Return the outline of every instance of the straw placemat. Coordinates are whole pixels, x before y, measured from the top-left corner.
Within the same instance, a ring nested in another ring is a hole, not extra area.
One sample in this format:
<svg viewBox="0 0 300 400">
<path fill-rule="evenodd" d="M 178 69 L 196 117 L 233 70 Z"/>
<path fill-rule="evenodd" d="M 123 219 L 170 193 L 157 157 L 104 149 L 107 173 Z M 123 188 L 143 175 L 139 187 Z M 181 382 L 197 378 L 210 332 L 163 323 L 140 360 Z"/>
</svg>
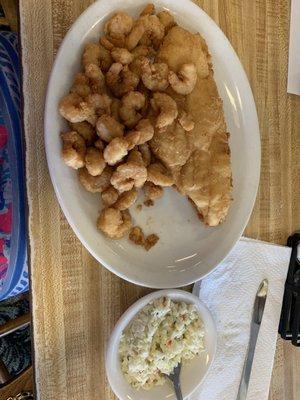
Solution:
<svg viewBox="0 0 300 400">
<path fill-rule="evenodd" d="M 26 141 L 26 165 L 28 198 L 33 326 L 37 393 L 40 399 L 52 400 L 61 399 L 110 399 L 114 398 L 107 384 L 103 365 L 106 340 L 116 320 L 127 307 L 147 290 L 126 283 L 99 266 L 78 241 L 61 212 L 50 181 L 46 163 L 43 135 L 43 116 L 46 87 L 54 56 L 61 41 L 70 25 L 89 4 L 89 0 L 27 0 L 20 2 L 24 104 L 24 122 Z M 287 183 L 290 172 L 286 154 L 281 149 L 281 144 L 289 145 L 295 138 L 300 121 L 294 119 L 296 107 L 300 116 L 300 103 L 287 98 L 285 89 L 289 11 L 286 0 L 228 1 L 207 0 L 198 2 L 215 20 L 227 34 L 245 66 L 255 94 L 261 125 L 263 154 L 261 186 L 255 210 L 246 232 L 248 236 L 283 243 L 296 222 L 290 210 L 296 199 Z M 277 351 L 270 399 L 275 400 L 296 400 L 296 390 L 292 383 L 292 376 L 284 375 L 283 360 L 287 351 L 280 340 Z M 296 368 L 296 359 L 293 352 L 288 350 L 292 360 L 287 366 Z M 297 146 L 288 152 L 290 157 L 296 156 Z M 270 122 L 272 126 L 272 137 L 268 136 Z M 273 100 L 266 105 L 267 98 Z"/>
</svg>

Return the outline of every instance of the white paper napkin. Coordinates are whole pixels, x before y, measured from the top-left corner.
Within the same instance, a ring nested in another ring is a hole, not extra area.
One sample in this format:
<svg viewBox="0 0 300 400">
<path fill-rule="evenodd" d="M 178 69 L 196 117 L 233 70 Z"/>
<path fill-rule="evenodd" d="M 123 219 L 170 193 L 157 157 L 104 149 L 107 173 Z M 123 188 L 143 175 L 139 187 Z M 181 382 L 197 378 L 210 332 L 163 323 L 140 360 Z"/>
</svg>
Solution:
<svg viewBox="0 0 300 400">
<path fill-rule="evenodd" d="M 288 92 L 291 93 L 300 95 L 300 40 L 300 0 L 292 0 L 291 5 L 290 33 L 289 46 L 289 57 L 288 80 Z"/>
<path fill-rule="evenodd" d="M 216 323 L 218 338 L 216 357 L 200 390 L 192 396 L 190 400 L 235 400 L 237 394 L 250 333 L 250 324 L 255 296 L 260 283 L 266 277 L 269 282 L 269 289 L 262 322 L 256 348 L 248 392 L 247 400 L 268 400 L 268 395 L 276 346 L 277 334 L 285 282 L 288 268 L 291 249 L 283 246 L 278 246 L 243 238 L 237 244 L 223 263 L 218 266 L 209 276 L 201 281 L 200 298 L 208 307 L 211 311 Z M 199 284 L 195 283 L 194 292 L 199 294 Z"/>
</svg>

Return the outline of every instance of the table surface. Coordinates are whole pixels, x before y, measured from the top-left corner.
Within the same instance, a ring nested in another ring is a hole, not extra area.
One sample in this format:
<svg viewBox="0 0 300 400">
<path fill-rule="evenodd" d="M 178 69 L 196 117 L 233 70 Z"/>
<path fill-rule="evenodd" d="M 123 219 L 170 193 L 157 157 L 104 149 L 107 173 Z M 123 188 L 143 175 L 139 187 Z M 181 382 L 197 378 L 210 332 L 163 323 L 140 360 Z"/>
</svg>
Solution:
<svg viewBox="0 0 300 400">
<path fill-rule="evenodd" d="M 29 0 L 20 4 L 22 52 L 24 73 L 24 121 L 27 151 L 26 163 L 28 199 L 29 203 L 31 276 L 36 381 L 37 391 L 41 399 L 108 399 L 114 398 L 105 378 L 104 363 L 105 342 L 120 314 L 138 298 L 150 291 L 125 282 L 99 266 L 79 242 L 61 212 L 53 191 L 46 165 L 43 138 L 43 109 L 46 87 L 54 56 L 66 32 L 75 19 L 91 2 L 87 0 Z M 288 235 L 300 226 L 300 97 L 286 94 L 290 2 L 286 0 L 198 0 L 198 4 L 215 20 L 228 37 L 243 63 L 252 87 L 257 106 L 260 124 L 262 148 L 262 169 L 260 186 L 255 207 L 245 233 L 254 238 L 284 244 Z M 279 339 L 278 342 L 270 395 L 270 400 L 299 400 L 300 396 L 300 351 Z"/>
</svg>

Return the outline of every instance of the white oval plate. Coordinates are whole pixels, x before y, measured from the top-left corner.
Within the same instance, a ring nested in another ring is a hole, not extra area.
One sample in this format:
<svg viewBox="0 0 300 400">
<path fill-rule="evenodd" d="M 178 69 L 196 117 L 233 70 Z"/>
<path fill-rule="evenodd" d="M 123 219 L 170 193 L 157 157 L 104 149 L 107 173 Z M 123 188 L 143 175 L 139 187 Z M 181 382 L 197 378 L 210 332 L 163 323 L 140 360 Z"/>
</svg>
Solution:
<svg viewBox="0 0 300 400">
<path fill-rule="evenodd" d="M 207 274 L 224 259 L 241 235 L 252 211 L 258 187 L 260 170 L 260 141 L 257 114 L 251 90 L 246 75 L 236 54 L 223 33 L 208 15 L 192 2 L 187 0 L 153 0 L 158 9 L 167 8 L 173 13 L 178 23 L 191 31 L 200 32 L 206 40 L 212 55 L 216 81 L 223 103 L 228 130 L 231 134 L 230 143 L 232 155 L 233 183 L 233 202 L 225 222 L 218 227 L 208 228 L 203 226 L 190 203 L 173 189 L 166 190 L 162 199 L 156 202 L 155 207 L 145 208 L 139 213 L 133 206 L 132 214 L 135 224 L 141 226 L 147 234 L 156 233 L 160 238 L 159 243 L 148 252 L 125 239 L 114 241 L 105 238 L 96 228 L 96 221 L 100 206 L 100 194 L 90 194 L 83 189 L 78 181 L 76 172 L 65 165 L 60 156 L 61 149 L 60 132 L 67 129 L 67 125 L 58 112 L 58 102 L 69 90 L 75 73 L 79 71 L 81 56 L 85 43 L 98 39 L 104 22 L 110 14 L 119 9 L 125 10 L 135 17 L 146 3 L 142 0 L 102 0 L 92 4 L 76 21 L 66 36 L 58 52 L 51 75 L 48 88 L 45 111 L 45 141 L 48 164 L 53 185 L 61 207 L 71 226 L 83 244 L 98 261 L 111 271 L 129 281 L 145 286 L 157 288 L 179 287 L 194 282 Z"/>
<path fill-rule="evenodd" d="M 161 297 L 166 296 L 172 300 L 177 302 L 181 301 L 195 305 L 204 323 L 205 335 L 205 350 L 185 365 L 183 367 L 181 373 L 181 385 L 184 398 L 188 397 L 198 389 L 204 378 L 215 356 L 217 341 L 217 337 L 216 328 L 211 313 L 201 301 L 194 295 L 181 290 L 164 290 L 154 292 L 140 299 L 129 308 L 121 317 L 117 323 L 111 335 L 107 348 L 105 364 L 107 376 L 111 387 L 119 399 L 124 400 L 132 399 L 133 400 L 140 400 L 175 399 L 174 391 L 168 381 L 164 385 L 155 387 L 149 391 L 141 390 L 138 391 L 130 386 L 124 377 L 120 365 L 118 352 L 120 337 L 122 332 L 139 311 L 150 302 Z"/>
</svg>

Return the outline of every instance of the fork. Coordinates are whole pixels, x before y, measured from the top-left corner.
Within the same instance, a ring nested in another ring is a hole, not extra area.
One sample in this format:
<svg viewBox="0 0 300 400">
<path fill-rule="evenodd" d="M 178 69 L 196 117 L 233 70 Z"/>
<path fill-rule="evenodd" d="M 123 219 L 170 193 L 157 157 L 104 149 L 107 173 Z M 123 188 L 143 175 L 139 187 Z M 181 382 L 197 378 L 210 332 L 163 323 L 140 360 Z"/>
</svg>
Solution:
<svg viewBox="0 0 300 400">
<path fill-rule="evenodd" d="M 168 375 L 166 373 L 166 377 L 172 382 L 176 397 L 177 400 L 183 400 L 180 381 L 181 363 L 180 363 L 174 368 L 173 372 Z"/>
</svg>

